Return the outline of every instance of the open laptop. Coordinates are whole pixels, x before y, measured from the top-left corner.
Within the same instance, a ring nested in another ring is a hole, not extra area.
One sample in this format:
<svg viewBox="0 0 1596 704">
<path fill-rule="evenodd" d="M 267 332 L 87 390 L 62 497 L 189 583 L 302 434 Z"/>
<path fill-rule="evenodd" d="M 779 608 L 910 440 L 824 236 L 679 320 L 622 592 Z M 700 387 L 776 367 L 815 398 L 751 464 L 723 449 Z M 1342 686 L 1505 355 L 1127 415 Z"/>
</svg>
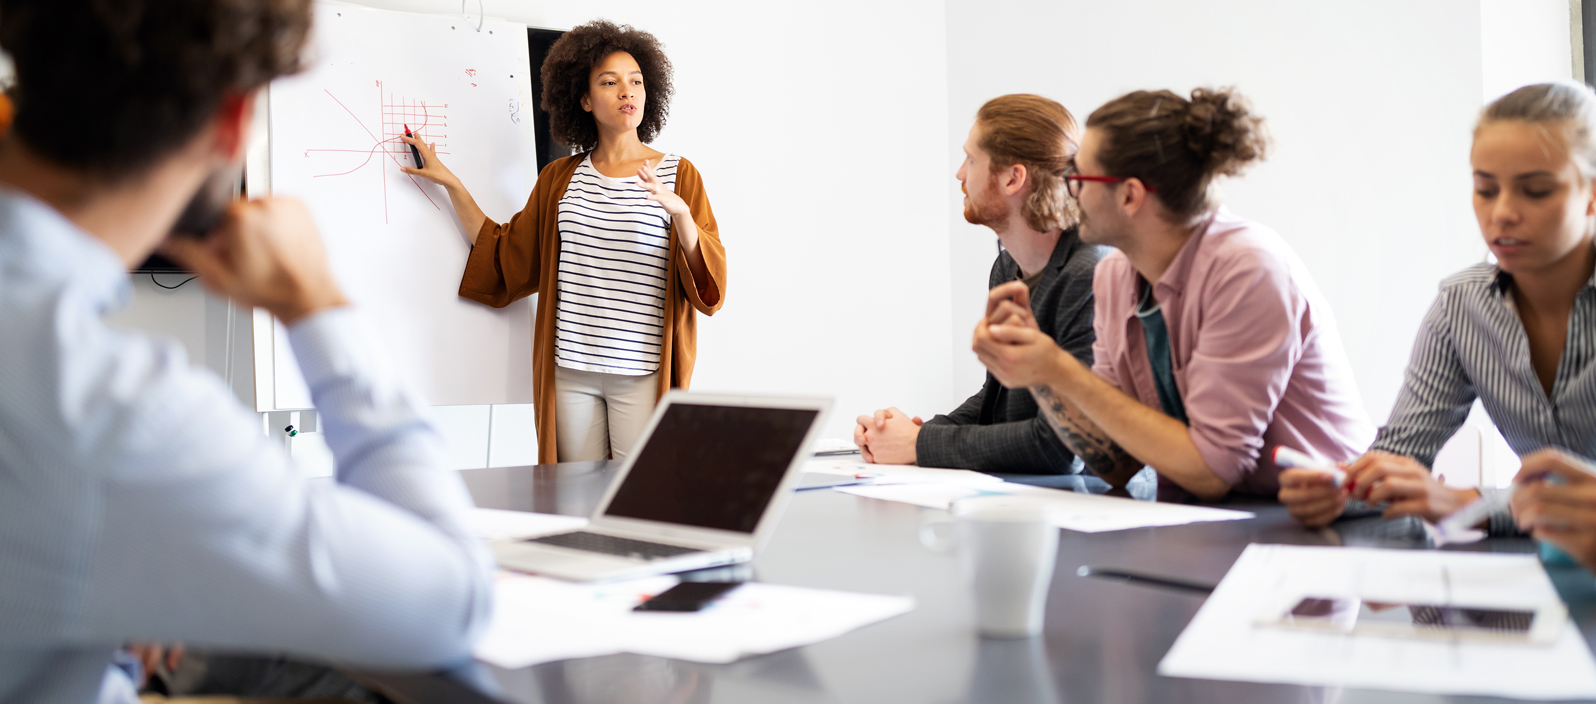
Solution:
<svg viewBox="0 0 1596 704">
<path fill-rule="evenodd" d="M 672 391 L 659 403 L 635 451 L 624 463 L 583 530 L 540 537 L 494 542 L 493 549 L 500 566 L 579 581 L 610 580 L 676 572 L 750 560 L 772 533 L 808 458 L 806 451 L 830 407 L 830 399 L 717 395 Z"/>
</svg>

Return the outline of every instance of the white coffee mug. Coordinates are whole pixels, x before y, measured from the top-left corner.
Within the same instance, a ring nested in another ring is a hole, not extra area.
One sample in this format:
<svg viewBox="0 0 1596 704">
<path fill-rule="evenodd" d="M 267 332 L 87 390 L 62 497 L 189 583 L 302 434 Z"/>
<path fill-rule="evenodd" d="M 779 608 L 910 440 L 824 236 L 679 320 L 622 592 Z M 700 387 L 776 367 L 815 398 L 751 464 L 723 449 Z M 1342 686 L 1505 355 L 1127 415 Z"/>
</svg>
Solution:
<svg viewBox="0 0 1596 704">
<path fill-rule="evenodd" d="M 922 543 L 933 550 L 958 553 L 963 575 L 974 591 L 979 632 L 985 637 L 1019 638 L 1037 635 L 1042 629 L 1046 599 L 1056 560 L 1058 530 L 1048 519 L 1046 508 L 1035 502 L 1010 497 L 992 496 L 962 500 L 952 505 L 953 520 L 929 521 L 922 525 L 920 535 Z"/>
</svg>

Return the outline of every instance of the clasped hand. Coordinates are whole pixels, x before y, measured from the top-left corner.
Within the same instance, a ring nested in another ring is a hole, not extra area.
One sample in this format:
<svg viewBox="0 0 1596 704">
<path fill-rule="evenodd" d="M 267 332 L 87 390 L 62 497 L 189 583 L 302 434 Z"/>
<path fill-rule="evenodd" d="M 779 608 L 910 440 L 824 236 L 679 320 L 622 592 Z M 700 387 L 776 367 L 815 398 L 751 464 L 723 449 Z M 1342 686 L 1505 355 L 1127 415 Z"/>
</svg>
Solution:
<svg viewBox="0 0 1596 704">
<path fill-rule="evenodd" d="M 917 460 L 917 440 L 923 421 L 919 416 L 912 417 L 895 407 L 876 411 L 873 415 L 860 415 L 856 420 L 853 441 L 860 449 L 862 458 L 868 463 L 893 464 L 915 464 Z"/>
<path fill-rule="evenodd" d="M 972 347 L 978 358 L 1001 384 L 1009 388 L 1027 388 L 1045 383 L 1068 361 L 1061 358 L 1068 357 L 1051 337 L 1041 331 L 1029 304 L 1029 291 L 1023 282 L 1015 281 L 993 288 L 989 293 L 985 317 L 974 327 Z"/>
</svg>

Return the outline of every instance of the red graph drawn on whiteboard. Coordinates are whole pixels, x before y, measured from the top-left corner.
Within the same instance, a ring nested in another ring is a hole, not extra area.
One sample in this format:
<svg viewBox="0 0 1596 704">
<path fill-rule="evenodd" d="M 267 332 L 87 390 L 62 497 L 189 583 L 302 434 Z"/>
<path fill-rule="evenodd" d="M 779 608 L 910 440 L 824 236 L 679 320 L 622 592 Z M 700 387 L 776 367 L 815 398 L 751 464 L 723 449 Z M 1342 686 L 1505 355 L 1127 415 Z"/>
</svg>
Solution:
<svg viewBox="0 0 1596 704">
<path fill-rule="evenodd" d="M 372 145 L 363 149 L 347 148 L 305 149 L 304 158 L 311 158 L 312 153 L 338 153 L 364 155 L 363 160 L 348 170 L 332 173 L 316 174 L 314 178 L 347 176 L 359 171 L 376 161 L 384 195 L 384 223 L 388 222 L 387 184 L 386 171 L 390 162 L 397 166 L 414 166 L 409 145 L 400 139 L 407 124 L 412 134 L 437 148 L 445 147 L 443 130 L 447 128 L 446 115 L 440 111 L 448 108 L 448 104 L 428 106 L 424 101 L 407 100 L 393 96 L 383 97 L 381 81 L 375 81 L 380 109 L 381 137 L 374 133 L 358 115 L 328 90 L 324 90 L 328 97 L 348 114 L 372 138 Z M 405 174 L 422 195 L 437 209 L 442 209 L 422 187 L 414 176 Z M 436 154 L 449 154 L 446 150 Z"/>
</svg>

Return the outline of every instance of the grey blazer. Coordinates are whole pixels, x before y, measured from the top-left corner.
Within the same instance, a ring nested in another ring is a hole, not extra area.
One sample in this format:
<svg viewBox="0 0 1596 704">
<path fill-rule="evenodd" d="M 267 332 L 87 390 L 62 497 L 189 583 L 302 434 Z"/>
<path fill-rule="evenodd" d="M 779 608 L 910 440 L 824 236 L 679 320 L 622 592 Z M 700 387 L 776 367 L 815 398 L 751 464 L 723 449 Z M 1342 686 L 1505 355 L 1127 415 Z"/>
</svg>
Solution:
<svg viewBox="0 0 1596 704">
<path fill-rule="evenodd" d="M 921 429 L 916 445 L 917 463 L 922 466 L 970 469 L 995 473 L 1062 474 L 1073 472 L 1074 458 L 1040 414 L 1028 390 L 1007 390 L 988 372 L 983 388 L 950 413 L 933 417 Z M 1109 249 L 1082 243 L 1073 227 L 1062 234 L 1032 295 L 1031 307 L 1041 330 L 1090 368 L 1092 364 L 1094 298 L 1092 284 L 1095 267 Z M 1014 280 L 1019 268 L 1009 253 L 1003 251 L 994 263 L 989 279 L 989 288 Z"/>
</svg>

